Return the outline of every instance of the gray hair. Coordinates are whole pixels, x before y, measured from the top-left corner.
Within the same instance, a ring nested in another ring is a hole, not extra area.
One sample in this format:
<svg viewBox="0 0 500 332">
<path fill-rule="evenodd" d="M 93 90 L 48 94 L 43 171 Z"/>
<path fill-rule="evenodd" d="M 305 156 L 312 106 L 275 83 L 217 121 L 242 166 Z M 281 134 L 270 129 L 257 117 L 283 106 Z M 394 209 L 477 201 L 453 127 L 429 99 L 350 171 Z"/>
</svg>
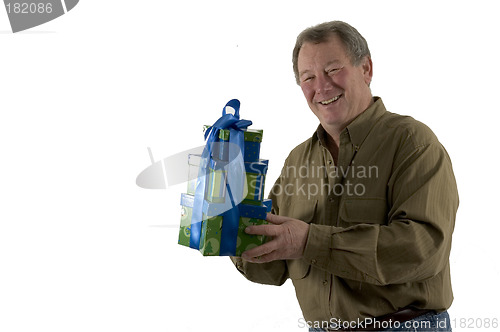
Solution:
<svg viewBox="0 0 500 332">
<path fill-rule="evenodd" d="M 297 84 L 300 84 L 298 69 L 298 57 L 300 50 L 304 43 L 309 42 L 317 44 L 327 41 L 332 34 L 336 34 L 343 43 L 346 48 L 346 52 L 350 59 L 352 65 L 356 66 L 360 64 L 362 59 L 366 56 L 371 57 L 371 55 L 365 38 L 352 26 L 342 21 L 332 21 L 319 24 L 315 26 L 307 28 L 298 35 L 293 52 L 293 56 L 292 60 L 293 64 L 293 68 Z"/>
</svg>

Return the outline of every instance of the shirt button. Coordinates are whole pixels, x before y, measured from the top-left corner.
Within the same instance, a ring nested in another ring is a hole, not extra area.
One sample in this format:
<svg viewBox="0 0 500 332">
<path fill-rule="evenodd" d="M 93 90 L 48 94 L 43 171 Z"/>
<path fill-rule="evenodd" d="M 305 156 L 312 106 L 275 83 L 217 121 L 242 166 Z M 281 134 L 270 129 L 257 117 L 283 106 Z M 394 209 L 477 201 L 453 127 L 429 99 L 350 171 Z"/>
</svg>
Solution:
<svg viewBox="0 0 500 332">
<path fill-rule="evenodd" d="M 335 199 L 332 197 L 331 197 L 328 199 L 330 203 L 333 203 Z"/>
<path fill-rule="evenodd" d="M 312 259 L 311 261 L 311 265 L 312 263 L 313 265 L 317 263 L 317 260 L 316 259 Z"/>
<path fill-rule="evenodd" d="M 325 287 L 328 283 L 328 281 L 326 280 L 325 281 L 324 279 L 323 284 Z"/>
</svg>

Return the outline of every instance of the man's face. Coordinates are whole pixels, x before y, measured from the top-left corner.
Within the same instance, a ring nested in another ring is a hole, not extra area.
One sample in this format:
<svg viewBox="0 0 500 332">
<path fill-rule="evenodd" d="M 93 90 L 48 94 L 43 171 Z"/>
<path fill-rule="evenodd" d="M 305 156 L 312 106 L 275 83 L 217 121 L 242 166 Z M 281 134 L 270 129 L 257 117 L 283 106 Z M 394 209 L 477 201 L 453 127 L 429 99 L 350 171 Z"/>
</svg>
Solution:
<svg viewBox="0 0 500 332">
<path fill-rule="evenodd" d="M 338 35 L 333 34 L 326 42 L 318 44 L 308 43 L 303 44 L 298 56 L 298 68 L 300 84 L 309 106 L 327 132 L 333 131 L 338 133 L 369 106 L 372 99 L 369 87 L 372 75 L 372 67 L 371 60 L 367 57 L 357 66 L 353 66 Z"/>
</svg>

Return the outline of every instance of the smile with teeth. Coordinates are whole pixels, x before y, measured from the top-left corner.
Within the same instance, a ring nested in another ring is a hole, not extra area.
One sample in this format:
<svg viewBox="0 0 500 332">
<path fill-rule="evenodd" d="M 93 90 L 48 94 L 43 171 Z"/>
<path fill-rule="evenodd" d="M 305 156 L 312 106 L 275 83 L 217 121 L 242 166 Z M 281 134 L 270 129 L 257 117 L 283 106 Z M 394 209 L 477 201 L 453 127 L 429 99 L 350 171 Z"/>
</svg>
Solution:
<svg viewBox="0 0 500 332">
<path fill-rule="evenodd" d="M 336 101 L 342 96 L 342 95 L 343 94 L 339 95 L 331 99 L 319 102 L 323 105 L 327 105 Z"/>
</svg>

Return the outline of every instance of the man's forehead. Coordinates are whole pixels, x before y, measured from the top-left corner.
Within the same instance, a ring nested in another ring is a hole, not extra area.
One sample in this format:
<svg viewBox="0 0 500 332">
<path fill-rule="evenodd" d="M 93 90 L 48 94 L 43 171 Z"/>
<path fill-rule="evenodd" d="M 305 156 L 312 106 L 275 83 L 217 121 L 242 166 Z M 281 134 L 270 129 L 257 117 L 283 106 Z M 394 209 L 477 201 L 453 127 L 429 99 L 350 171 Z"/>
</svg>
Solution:
<svg viewBox="0 0 500 332">
<path fill-rule="evenodd" d="M 336 61 L 341 62 L 347 55 L 345 50 L 345 46 L 338 36 L 333 35 L 324 41 L 318 43 L 314 42 L 304 42 L 299 52 L 298 56 L 298 60 L 304 59 L 312 57 L 319 57 L 319 56 L 329 62 L 333 62 Z"/>
<path fill-rule="evenodd" d="M 328 44 L 328 41 L 323 43 L 305 43 L 301 49 L 298 56 L 298 63 L 299 75 L 310 70 L 317 65 L 320 65 L 325 67 L 344 64 L 347 58 L 344 48 L 336 44 Z"/>
</svg>

